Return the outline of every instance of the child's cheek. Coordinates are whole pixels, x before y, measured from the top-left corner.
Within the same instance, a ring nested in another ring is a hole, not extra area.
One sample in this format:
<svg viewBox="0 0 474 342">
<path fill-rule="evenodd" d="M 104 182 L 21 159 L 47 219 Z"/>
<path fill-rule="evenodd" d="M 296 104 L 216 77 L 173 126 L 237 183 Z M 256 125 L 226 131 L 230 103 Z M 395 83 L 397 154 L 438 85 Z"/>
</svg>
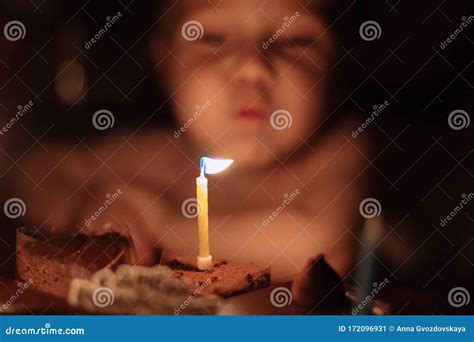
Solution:
<svg viewBox="0 0 474 342">
<path fill-rule="evenodd" d="M 313 117 L 318 116 L 320 111 L 324 110 L 325 105 L 324 100 L 326 93 L 327 79 L 327 75 L 323 74 L 317 66 L 299 63 L 295 64 L 287 68 L 284 74 L 285 77 L 280 79 L 273 87 L 274 98 L 280 99 L 278 105 L 279 106 L 293 111 L 295 116 L 299 117 L 310 114 Z"/>
<path fill-rule="evenodd" d="M 324 80 L 327 75 L 327 68 L 321 62 L 311 59 L 307 58 L 303 58 L 303 59 L 289 65 L 285 69 L 285 75 L 290 83 L 304 95 L 316 87 L 323 87 L 325 84 Z"/>
</svg>

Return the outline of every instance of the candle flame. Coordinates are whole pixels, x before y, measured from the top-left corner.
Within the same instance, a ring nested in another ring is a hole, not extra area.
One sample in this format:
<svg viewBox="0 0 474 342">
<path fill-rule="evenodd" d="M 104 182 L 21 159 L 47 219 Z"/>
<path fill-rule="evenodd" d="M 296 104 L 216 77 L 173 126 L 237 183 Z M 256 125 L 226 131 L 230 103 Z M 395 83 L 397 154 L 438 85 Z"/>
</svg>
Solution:
<svg viewBox="0 0 474 342">
<path fill-rule="evenodd" d="M 202 172 L 206 174 L 215 174 L 220 172 L 228 168 L 233 162 L 233 160 L 227 159 L 217 159 L 205 157 L 202 157 L 200 163 L 200 167 Z"/>
</svg>

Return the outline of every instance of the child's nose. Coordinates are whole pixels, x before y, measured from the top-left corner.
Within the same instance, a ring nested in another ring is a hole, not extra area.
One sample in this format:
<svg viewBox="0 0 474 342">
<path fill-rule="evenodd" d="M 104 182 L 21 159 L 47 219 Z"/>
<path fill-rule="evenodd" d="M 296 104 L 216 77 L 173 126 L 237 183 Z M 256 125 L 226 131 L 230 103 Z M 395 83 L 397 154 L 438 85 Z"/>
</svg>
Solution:
<svg viewBox="0 0 474 342">
<path fill-rule="evenodd" d="M 253 53 L 242 54 L 239 63 L 236 67 L 236 73 L 234 76 L 235 81 L 242 86 L 261 89 L 265 89 L 270 86 L 273 80 L 273 74 L 272 67 L 268 60 L 259 52 L 253 49 Z"/>
</svg>

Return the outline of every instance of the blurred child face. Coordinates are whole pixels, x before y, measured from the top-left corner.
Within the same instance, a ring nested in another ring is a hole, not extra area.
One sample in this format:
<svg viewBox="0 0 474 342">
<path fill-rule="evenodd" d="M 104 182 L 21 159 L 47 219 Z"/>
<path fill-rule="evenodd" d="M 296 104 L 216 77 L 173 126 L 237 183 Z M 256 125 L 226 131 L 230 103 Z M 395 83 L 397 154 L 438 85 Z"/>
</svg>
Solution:
<svg viewBox="0 0 474 342">
<path fill-rule="evenodd" d="M 170 99 L 174 114 L 182 130 L 175 137 L 184 135 L 209 156 L 235 159 L 238 165 L 248 168 L 265 166 L 283 159 L 295 150 L 323 119 L 325 108 L 327 75 L 331 53 L 331 40 L 322 19 L 302 7 L 297 1 L 291 0 L 223 0 L 212 5 L 208 0 L 183 0 L 167 15 L 172 17 L 172 29 L 167 34 L 154 40 L 155 63 L 159 64 L 158 81 Z"/>
</svg>

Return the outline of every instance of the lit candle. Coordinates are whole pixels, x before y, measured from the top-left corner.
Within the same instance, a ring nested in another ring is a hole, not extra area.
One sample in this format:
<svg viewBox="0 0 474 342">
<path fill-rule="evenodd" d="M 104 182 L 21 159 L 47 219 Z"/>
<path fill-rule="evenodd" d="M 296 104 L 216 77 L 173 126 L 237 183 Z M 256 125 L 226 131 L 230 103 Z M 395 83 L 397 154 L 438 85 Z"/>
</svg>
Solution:
<svg viewBox="0 0 474 342">
<path fill-rule="evenodd" d="M 212 255 L 210 254 L 209 243 L 208 205 L 208 182 L 205 176 L 207 174 L 214 174 L 225 170 L 234 160 L 222 159 L 223 160 L 202 157 L 200 163 L 200 176 L 196 178 L 198 213 L 198 226 L 199 248 L 197 263 L 198 269 L 203 270 L 207 270 L 212 268 Z"/>
<path fill-rule="evenodd" d="M 209 251 L 208 222 L 208 181 L 201 168 L 201 173 L 199 177 L 196 178 L 197 193 L 198 213 L 198 225 L 199 243 L 198 262 L 206 259 L 207 258 L 211 258 Z M 204 268 L 207 269 L 208 267 Z"/>
</svg>

